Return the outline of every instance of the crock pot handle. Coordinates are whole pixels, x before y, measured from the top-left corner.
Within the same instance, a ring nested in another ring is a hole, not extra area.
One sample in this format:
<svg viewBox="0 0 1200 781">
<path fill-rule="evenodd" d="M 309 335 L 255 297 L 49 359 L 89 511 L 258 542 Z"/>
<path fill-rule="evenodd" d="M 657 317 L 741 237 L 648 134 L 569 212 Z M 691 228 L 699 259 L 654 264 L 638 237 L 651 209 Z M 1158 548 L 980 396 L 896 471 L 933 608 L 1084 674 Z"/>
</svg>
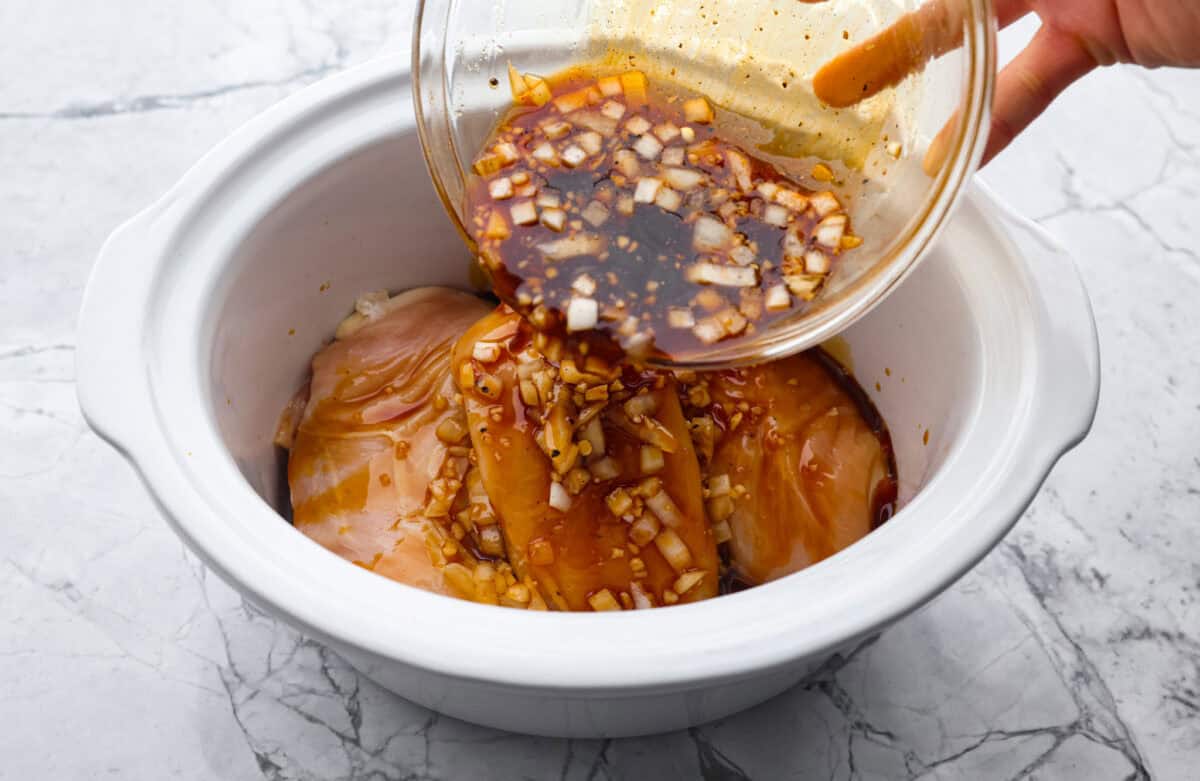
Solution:
<svg viewBox="0 0 1200 781">
<path fill-rule="evenodd" d="M 148 300 L 145 291 L 152 283 L 150 261 L 154 256 L 152 229 L 162 208 L 156 205 L 134 217 L 115 230 L 105 242 L 93 267 L 85 290 L 78 322 L 76 357 L 76 391 L 83 416 L 96 433 L 126 455 L 132 455 L 140 421 L 144 420 L 149 402 L 145 372 L 143 329 L 145 312 L 131 302 Z"/>
<path fill-rule="evenodd" d="M 1039 283 L 1032 288 L 1041 300 L 1037 301 L 1048 337 L 1039 356 L 1039 384 L 1035 411 L 1041 443 L 1054 451 L 1046 454 L 1050 459 L 1056 459 L 1080 442 L 1089 432 L 1097 410 L 1100 387 L 1100 363 L 1098 337 L 1091 303 L 1074 259 L 1055 237 L 1035 222 L 1017 213 L 982 184 L 977 187 L 996 207 L 996 213 L 1008 229 L 1008 234 L 1030 260 Z"/>
</svg>

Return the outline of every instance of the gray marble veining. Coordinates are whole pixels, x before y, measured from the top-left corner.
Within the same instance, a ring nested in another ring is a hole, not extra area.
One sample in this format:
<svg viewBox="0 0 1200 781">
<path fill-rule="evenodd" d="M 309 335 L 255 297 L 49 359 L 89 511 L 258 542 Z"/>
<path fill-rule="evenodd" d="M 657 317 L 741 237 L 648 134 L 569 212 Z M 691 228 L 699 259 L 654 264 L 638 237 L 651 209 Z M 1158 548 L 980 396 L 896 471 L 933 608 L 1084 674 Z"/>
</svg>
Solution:
<svg viewBox="0 0 1200 781">
<path fill-rule="evenodd" d="M 0 283 L 0 735 L 0 778 L 540 778 L 583 779 L 650 778 L 1189 778 L 1200 755 L 1200 291 L 1200 75 L 1110 68 L 1078 85 L 983 175 L 1000 194 L 1066 242 L 1082 265 L 1100 325 L 1105 382 L 1091 438 L 1061 462 L 1018 527 L 983 563 L 930 606 L 828 667 L 811 682 L 746 713 L 687 732 L 634 740 L 560 741 L 502 734 L 443 718 L 381 691 L 320 645 L 251 608 L 182 549 L 123 460 L 88 431 L 79 414 L 72 385 L 75 316 L 91 262 L 108 231 L 164 191 L 201 153 L 246 119 L 296 88 L 408 40 L 409 5 L 378 0 L 322 4 L 300 0 L 74 3 L 0 3 L 0 29 L 10 31 L 0 55 Z M 1010 52 L 1033 28 L 1023 23 L 1002 38 Z"/>
</svg>

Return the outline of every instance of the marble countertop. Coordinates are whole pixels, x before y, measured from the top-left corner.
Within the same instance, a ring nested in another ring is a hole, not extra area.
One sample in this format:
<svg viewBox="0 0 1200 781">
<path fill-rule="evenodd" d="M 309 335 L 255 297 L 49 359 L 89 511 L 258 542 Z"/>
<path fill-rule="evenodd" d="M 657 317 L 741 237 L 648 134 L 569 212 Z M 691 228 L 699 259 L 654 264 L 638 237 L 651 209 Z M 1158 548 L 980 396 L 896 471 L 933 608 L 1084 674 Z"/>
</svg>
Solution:
<svg viewBox="0 0 1200 781">
<path fill-rule="evenodd" d="M 839 669 L 741 715 L 687 732 L 634 740 L 564 741 L 507 735 L 445 719 L 379 689 L 322 646 L 251 608 L 184 550 L 123 460 L 88 430 L 78 411 L 72 382 L 75 319 L 90 265 L 109 230 L 161 194 L 205 150 L 256 112 L 305 84 L 408 40 L 410 5 L 382 0 L 206 0 L 198 2 L 21 0 L 0 4 L 0 73 L 0 294 L 0 725 L 0 778 L 565 778 L 1066 778 L 1193 777 L 1200 752 L 1200 188 L 1200 76 L 1178 71 L 1105 70 L 1073 88 L 982 176 L 1001 194 L 1060 238 L 1078 256 L 1096 310 L 1103 354 L 1103 393 L 1093 434 L 1059 464 L 1025 517 L 984 562 L 924 610 L 897 625 Z M 1002 38 L 1008 54 L 1033 31 L 1023 23 Z"/>
</svg>

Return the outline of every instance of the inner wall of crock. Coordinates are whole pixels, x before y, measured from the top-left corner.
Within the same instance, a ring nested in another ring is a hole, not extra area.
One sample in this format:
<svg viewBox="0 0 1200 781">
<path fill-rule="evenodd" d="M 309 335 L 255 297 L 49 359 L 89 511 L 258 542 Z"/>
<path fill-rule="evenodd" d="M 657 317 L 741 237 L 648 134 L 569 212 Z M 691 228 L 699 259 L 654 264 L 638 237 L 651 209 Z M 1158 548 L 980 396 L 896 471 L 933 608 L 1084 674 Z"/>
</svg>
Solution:
<svg viewBox="0 0 1200 781">
<path fill-rule="evenodd" d="M 289 517 L 284 452 L 272 443 L 280 412 L 306 379 L 311 356 L 330 340 L 338 322 L 352 310 L 354 300 L 361 292 L 383 288 L 393 291 L 434 284 L 469 288 L 469 260 L 428 181 L 415 131 L 387 137 L 317 173 L 283 199 L 247 234 L 226 263 L 226 281 L 209 305 L 216 323 L 210 355 L 213 414 L 228 450 L 251 487 L 285 517 Z M 908 500 L 935 475 L 964 432 L 977 397 L 981 348 L 964 288 L 951 258 L 939 249 L 892 297 L 844 334 L 853 370 L 889 423 L 898 461 L 902 501 Z"/>
<path fill-rule="evenodd" d="M 385 138 L 317 173 L 280 202 L 248 233 L 228 262 L 224 299 L 210 302 L 216 326 L 211 355 L 214 414 L 228 450 L 251 487 L 285 517 L 291 518 L 285 473 L 286 453 L 273 443 L 281 410 L 307 380 L 311 356 L 330 340 L 339 321 L 352 312 L 356 297 L 366 291 L 442 284 L 469 289 L 468 270 L 473 262 L 430 186 L 415 131 Z"/>
</svg>

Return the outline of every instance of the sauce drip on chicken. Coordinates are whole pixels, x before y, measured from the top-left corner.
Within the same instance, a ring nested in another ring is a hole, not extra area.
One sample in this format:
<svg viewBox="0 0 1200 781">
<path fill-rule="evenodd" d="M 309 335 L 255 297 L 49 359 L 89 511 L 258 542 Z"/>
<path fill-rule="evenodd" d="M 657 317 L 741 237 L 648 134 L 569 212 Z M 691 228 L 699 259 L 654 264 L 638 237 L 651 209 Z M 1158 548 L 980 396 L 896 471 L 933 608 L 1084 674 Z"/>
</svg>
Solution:
<svg viewBox="0 0 1200 781">
<path fill-rule="evenodd" d="M 430 287 L 389 298 L 383 293 L 364 297 L 333 341 L 313 358 L 311 382 L 290 407 L 277 440 L 289 450 L 288 475 L 296 527 L 315 541 L 353 563 L 402 583 L 473 601 L 530 609 L 594 611 L 649 608 L 707 599 L 736 586 L 757 585 L 814 564 L 858 540 L 889 514 L 895 498 L 895 471 L 886 430 L 861 390 L 824 353 L 813 351 L 759 367 L 710 373 L 669 373 L 612 364 L 595 355 L 564 355 L 559 340 L 547 340 L 507 305 L 493 310 L 476 296 Z"/>
</svg>

